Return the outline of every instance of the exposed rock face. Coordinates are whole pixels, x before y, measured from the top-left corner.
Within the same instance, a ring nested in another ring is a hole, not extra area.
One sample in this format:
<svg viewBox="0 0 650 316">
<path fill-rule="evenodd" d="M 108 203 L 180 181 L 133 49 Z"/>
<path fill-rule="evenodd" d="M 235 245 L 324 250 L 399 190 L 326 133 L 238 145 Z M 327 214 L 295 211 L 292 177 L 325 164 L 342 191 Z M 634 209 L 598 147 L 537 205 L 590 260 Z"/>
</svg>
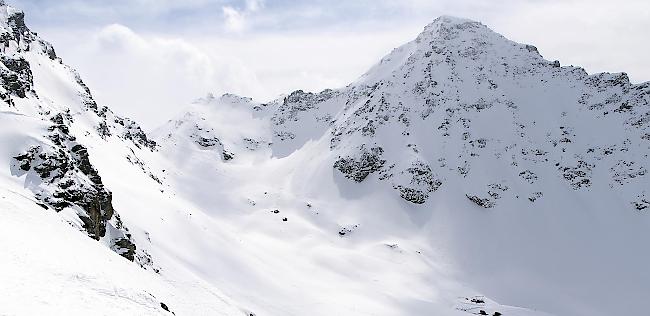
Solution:
<svg viewBox="0 0 650 316">
<path fill-rule="evenodd" d="M 8 16 L 8 24 L 12 31 L 13 39 L 17 42 L 24 40 L 31 41 L 34 37 L 33 35 L 27 27 L 24 20 L 25 16 L 23 12 L 19 11 L 12 11 Z"/>
<path fill-rule="evenodd" d="M 99 108 L 93 98 L 88 89 L 83 85 L 87 92 L 82 95 L 82 97 L 88 109 L 96 113 L 96 114 L 100 119 L 100 121 L 96 128 L 97 133 L 104 139 L 113 135 L 125 140 L 132 142 L 138 149 L 143 148 L 149 149 L 151 151 L 157 150 L 157 146 L 156 142 L 149 138 L 137 123 L 130 119 L 121 117 L 114 114 L 111 110 L 106 107 Z M 83 83 L 80 78 L 78 82 Z"/>
<path fill-rule="evenodd" d="M 570 167 L 564 167 L 560 168 L 563 177 L 575 190 L 591 186 L 591 171 L 595 166 L 579 159 L 576 166 Z"/>
<path fill-rule="evenodd" d="M 115 241 L 114 244 L 113 248 L 117 253 L 131 261 L 135 261 L 136 246 L 132 241 L 127 238 L 120 238 Z"/>
<path fill-rule="evenodd" d="M 33 75 L 28 61 L 20 55 L 12 54 L 8 51 L 14 49 L 19 53 L 23 51 L 29 51 L 31 48 L 31 44 L 37 37 L 29 30 L 25 24 L 23 12 L 5 6 L 1 4 L 3 10 L 7 10 L 7 20 L 0 23 L 6 23 L 6 26 L 0 34 L 0 51 L 2 51 L 0 58 L 0 99 L 10 105 L 14 105 L 13 97 L 24 98 L 32 91 L 33 85 Z M 50 44 L 39 40 L 39 45 L 36 49 L 43 48 L 49 51 L 49 54 L 56 56 L 52 47 Z"/>
<path fill-rule="evenodd" d="M 320 103 L 322 103 L 330 99 L 337 94 L 332 90 L 327 89 L 317 94 L 311 93 L 306 93 L 302 90 L 298 90 L 293 92 L 283 100 L 282 104 L 278 107 L 272 119 L 272 122 L 277 125 L 282 125 L 290 121 L 299 121 L 299 112 L 306 112 L 312 110 Z M 322 117 L 318 119 L 327 121 L 327 117 Z"/>
<path fill-rule="evenodd" d="M 495 202 L 494 202 L 488 198 L 483 198 L 473 195 L 466 195 L 469 200 L 473 202 L 477 205 L 484 208 L 491 208 L 495 206 Z"/>
<path fill-rule="evenodd" d="M 386 161 L 382 159 L 383 149 L 380 147 L 375 147 L 368 149 L 363 145 L 359 150 L 358 155 L 339 158 L 334 164 L 334 168 L 344 174 L 346 178 L 359 182 L 364 181 L 368 175 L 382 169 Z"/>
<path fill-rule="evenodd" d="M 406 178 L 407 181 L 402 184 L 394 184 L 393 187 L 399 191 L 402 198 L 410 202 L 417 204 L 424 204 L 429 197 L 430 193 L 434 192 L 442 185 L 442 181 L 436 178 L 431 169 L 428 165 L 420 161 L 416 161 L 411 166 L 400 173 L 400 178 Z"/>
<path fill-rule="evenodd" d="M 156 150 L 156 142 L 148 138 L 147 136 L 141 128 L 137 123 L 127 118 L 116 117 L 114 118 L 114 122 L 120 126 L 123 131 L 121 136 L 125 139 L 132 141 L 138 148 L 147 148 L 153 151 Z"/>
<path fill-rule="evenodd" d="M 235 155 L 231 152 L 227 150 L 225 146 L 221 141 L 215 134 L 213 130 L 196 125 L 194 128 L 194 132 L 189 136 L 194 140 L 194 142 L 198 145 L 203 148 L 216 151 L 220 154 L 223 161 L 229 161 L 234 159 Z"/>
<path fill-rule="evenodd" d="M 116 251 L 132 261 L 135 245 L 130 239 L 127 228 L 123 226 L 112 205 L 112 193 L 106 189 L 98 172 L 92 164 L 87 149 L 82 145 L 76 142 L 76 138 L 70 135 L 69 125 L 71 121 L 69 114 L 57 114 L 52 119 L 49 137 L 53 145 L 42 145 L 29 148 L 26 152 L 16 156 L 14 168 L 17 176 L 22 176 L 31 173 L 42 180 L 43 184 L 32 188 L 37 199 L 44 205 L 50 207 L 59 212 L 67 208 L 75 209 L 78 217 L 83 224 L 83 228 L 92 239 L 100 240 L 106 236 L 108 226 L 113 226 L 120 236 L 113 243 L 113 247 Z"/>
<path fill-rule="evenodd" d="M 0 77 L 1 85 L 4 91 L 0 92 L 0 96 L 6 103 L 13 104 L 11 97 L 12 95 L 20 98 L 25 98 L 28 93 L 32 91 L 33 82 L 32 73 L 28 62 L 22 58 L 15 58 L 4 56 L 0 60 L 2 64 L 0 70 Z"/>
</svg>

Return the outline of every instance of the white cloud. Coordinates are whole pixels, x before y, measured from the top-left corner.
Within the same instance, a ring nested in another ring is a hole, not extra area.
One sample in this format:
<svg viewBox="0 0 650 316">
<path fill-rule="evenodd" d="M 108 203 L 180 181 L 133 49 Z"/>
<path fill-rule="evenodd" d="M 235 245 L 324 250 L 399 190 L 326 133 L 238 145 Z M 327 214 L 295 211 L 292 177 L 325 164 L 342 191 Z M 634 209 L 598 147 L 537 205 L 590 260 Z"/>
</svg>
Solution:
<svg viewBox="0 0 650 316">
<path fill-rule="evenodd" d="M 238 93 L 249 91 L 249 86 L 258 86 L 256 75 L 235 58 L 230 58 L 206 51 L 185 40 L 154 35 L 139 35 L 124 25 L 114 24 L 98 30 L 92 34 L 85 33 L 81 34 L 77 33 L 58 37 L 60 42 L 74 43 L 74 50 L 62 50 L 64 59 L 73 60 L 72 65 L 79 70 L 83 78 L 93 91 L 98 102 L 109 106 L 122 114 L 133 117 L 150 128 L 173 117 L 189 102 L 210 92 L 219 93 L 231 92 Z M 92 40 L 78 41 L 79 37 Z"/>
<path fill-rule="evenodd" d="M 235 32 L 240 32 L 244 30 L 245 24 L 245 13 L 241 12 L 234 8 L 230 6 L 223 6 L 222 9 L 225 20 L 224 23 L 227 30 Z"/>
<path fill-rule="evenodd" d="M 244 8 L 240 10 L 235 8 L 231 6 L 223 6 L 222 9 L 224 20 L 224 24 L 227 31 L 234 32 L 241 32 L 245 30 L 247 26 L 247 21 L 251 15 L 263 8 L 264 4 L 263 0 L 246 0 Z"/>
<path fill-rule="evenodd" d="M 262 0 L 246 0 L 246 9 L 250 12 L 254 12 L 259 10 L 263 8 L 264 6 L 264 1 Z"/>
</svg>

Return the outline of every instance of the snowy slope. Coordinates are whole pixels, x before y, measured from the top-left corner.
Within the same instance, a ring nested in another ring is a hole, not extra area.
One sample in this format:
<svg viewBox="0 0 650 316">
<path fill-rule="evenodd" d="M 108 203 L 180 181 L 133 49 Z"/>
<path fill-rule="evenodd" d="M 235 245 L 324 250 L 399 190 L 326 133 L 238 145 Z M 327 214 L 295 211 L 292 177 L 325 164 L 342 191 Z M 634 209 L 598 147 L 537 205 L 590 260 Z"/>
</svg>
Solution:
<svg viewBox="0 0 650 316">
<path fill-rule="evenodd" d="M 643 272 L 650 262 L 644 243 L 649 238 L 647 166 L 650 84 L 631 85 L 624 74 L 586 74 L 582 69 L 544 60 L 534 47 L 511 42 L 477 22 L 448 17 L 437 18 L 417 39 L 397 49 L 347 88 L 311 93 L 296 91 L 265 105 L 235 95 L 207 96 L 148 136 L 133 122 L 96 103 L 78 75 L 62 63 L 51 46 L 24 26 L 22 12 L 3 5 L 0 9 L 3 46 L 0 97 L 0 163 L 7 167 L 0 174 L 0 250 L 5 256 L 1 268 L 0 314 L 94 314 L 159 315 L 172 311 L 177 315 L 551 315 L 643 315 L 645 298 L 650 294 L 650 276 Z"/>
</svg>

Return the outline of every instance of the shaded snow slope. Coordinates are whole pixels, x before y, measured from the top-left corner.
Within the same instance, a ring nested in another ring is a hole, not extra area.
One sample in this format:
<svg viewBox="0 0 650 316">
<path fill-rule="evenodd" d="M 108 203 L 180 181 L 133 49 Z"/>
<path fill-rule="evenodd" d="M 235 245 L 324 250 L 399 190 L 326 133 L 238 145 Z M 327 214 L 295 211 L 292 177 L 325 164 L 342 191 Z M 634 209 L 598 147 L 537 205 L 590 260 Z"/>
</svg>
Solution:
<svg viewBox="0 0 650 316">
<path fill-rule="evenodd" d="M 0 314 L 166 314 L 165 307 L 178 315 L 550 315 L 599 315 L 643 313 L 643 299 L 650 294 L 650 277 L 643 273 L 650 260 L 643 246 L 649 236 L 647 163 L 650 85 L 631 85 L 624 74 L 586 74 L 582 69 L 544 60 L 534 47 L 511 42 L 477 22 L 449 17 L 437 18 L 417 39 L 395 50 L 358 80 L 345 88 L 312 93 L 297 91 L 265 105 L 235 95 L 206 96 L 148 136 L 134 123 L 95 103 L 89 90 L 75 72 L 61 62 L 50 45 L 25 28 L 20 11 L 1 5 L 0 18 L 3 42 L 0 97 L 0 164 L 6 167 L 0 175 L 0 250 L 6 255 L 0 275 L 9 285 L 0 294 Z"/>
</svg>

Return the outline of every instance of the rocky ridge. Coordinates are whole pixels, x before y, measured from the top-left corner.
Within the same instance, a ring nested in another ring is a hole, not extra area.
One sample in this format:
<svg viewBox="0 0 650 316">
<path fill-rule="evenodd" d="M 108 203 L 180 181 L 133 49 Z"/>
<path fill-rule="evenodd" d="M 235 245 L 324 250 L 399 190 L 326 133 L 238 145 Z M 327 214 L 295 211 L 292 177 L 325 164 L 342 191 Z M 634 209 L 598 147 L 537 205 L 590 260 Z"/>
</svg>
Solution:
<svg viewBox="0 0 650 316">
<path fill-rule="evenodd" d="M 79 136 L 86 140 L 89 135 L 97 135 L 106 140 L 112 136 L 138 149 L 156 150 L 156 143 L 149 139 L 139 126 L 131 120 L 117 116 L 107 107 L 100 107 L 94 100 L 90 91 L 75 71 L 64 64 L 54 51 L 52 45 L 41 39 L 26 26 L 23 12 L 0 3 L 0 97 L 3 101 L 3 110 L 37 117 L 47 127 L 40 136 L 43 140 L 14 154 L 11 170 L 14 176 L 24 178 L 26 186 L 30 187 L 41 207 L 58 212 L 71 210 L 77 219 L 68 219 L 69 223 L 86 232 L 88 236 L 102 242 L 122 256 L 143 266 L 151 266 L 151 258 L 145 251 L 137 248 L 131 234 L 112 204 L 112 192 L 104 185 L 100 173 L 94 165 L 87 148 Z M 74 105 L 55 103 L 47 93 L 40 92 L 36 83 L 33 62 L 42 67 L 51 67 L 60 70 L 74 82 L 77 97 Z M 84 127 L 89 120 L 92 125 Z"/>
</svg>

